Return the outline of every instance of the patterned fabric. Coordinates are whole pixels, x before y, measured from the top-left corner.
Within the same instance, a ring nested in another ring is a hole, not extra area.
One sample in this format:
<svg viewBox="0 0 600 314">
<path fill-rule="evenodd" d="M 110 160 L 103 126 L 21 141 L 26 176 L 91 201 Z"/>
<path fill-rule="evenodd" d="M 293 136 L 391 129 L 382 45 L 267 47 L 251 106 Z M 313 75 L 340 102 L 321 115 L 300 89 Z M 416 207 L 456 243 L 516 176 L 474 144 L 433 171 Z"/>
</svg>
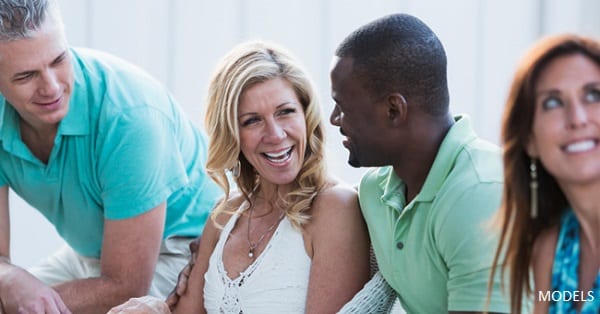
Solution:
<svg viewBox="0 0 600 314">
<path fill-rule="evenodd" d="M 552 273 L 552 293 L 560 292 L 561 298 L 551 298 L 549 313 L 554 314 L 564 314 L 577 313 L 576 307 L 577 303 L 573 301 L 574 292 L 579 291 L 579 300 L 586 300 L 582 308 L 580 313 L 585 314 L 600 313 L 600 271 L 597 276 L 591 291 L 580 291 L 578 279 L 579 269 L 580 243 L 579 234 L 579 225 L 576 217 L 572 210 L 568 210 L 561 219 L 561 226 L 559 234 Z"/>
</svg>

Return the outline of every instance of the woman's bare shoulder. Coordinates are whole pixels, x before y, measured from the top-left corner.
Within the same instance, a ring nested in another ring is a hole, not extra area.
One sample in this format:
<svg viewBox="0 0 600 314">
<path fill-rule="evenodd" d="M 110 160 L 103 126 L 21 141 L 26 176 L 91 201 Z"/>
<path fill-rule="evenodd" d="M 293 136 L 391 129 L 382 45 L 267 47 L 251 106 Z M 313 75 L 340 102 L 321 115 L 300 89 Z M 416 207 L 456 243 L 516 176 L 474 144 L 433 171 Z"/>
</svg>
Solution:
<svg viewBox="0 0 600 314">
<path fill-rule="evenodd" d="M 333 224 L 347 224 L 353 224 L 352 221 L 363 220 L 360 211 L 357 192 L 351 187 L 339 182 L 328 182 L 328 184 L 320 191 L 313 204 L 312 213 L 312 219 L 315 224 L 323 225 L 327 227 Z"/>
<path fill-rule="evenodd" d="M 356 208 L 358 207 L 358 196 L 356 190 L 340 181 L 329 181 L 322 189 L 315 200 L 315 206 L 329 207 Z"/>
<path fill-rule="evenodd" d="M 216 226 L 224 226 L 229 220 L 235 211 L 241 206 L 245 199 L 244 195 L 236 190 L 232 192 L 227 200 L 221 199 L 216 206 L 220 206 L 222 202 L 225 202 L 225 210 L 221 211 L 212 219 Z"/>
</svg>

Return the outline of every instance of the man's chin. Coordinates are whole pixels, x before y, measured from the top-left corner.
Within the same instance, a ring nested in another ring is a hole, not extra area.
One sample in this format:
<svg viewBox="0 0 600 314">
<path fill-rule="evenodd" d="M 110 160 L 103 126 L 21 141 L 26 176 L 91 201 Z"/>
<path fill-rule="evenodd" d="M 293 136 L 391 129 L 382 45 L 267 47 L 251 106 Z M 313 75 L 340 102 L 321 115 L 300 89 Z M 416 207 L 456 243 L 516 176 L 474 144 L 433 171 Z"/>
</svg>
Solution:
<svg viewBox="0 0 600 314">
<path fill-rule="evenodd" d="M 360 168 L 361 166 L 360 162 L 356 159 L 351 156 L 348 161 L 348 164 L 353 167 L 356 168 Z"/>
</svg>

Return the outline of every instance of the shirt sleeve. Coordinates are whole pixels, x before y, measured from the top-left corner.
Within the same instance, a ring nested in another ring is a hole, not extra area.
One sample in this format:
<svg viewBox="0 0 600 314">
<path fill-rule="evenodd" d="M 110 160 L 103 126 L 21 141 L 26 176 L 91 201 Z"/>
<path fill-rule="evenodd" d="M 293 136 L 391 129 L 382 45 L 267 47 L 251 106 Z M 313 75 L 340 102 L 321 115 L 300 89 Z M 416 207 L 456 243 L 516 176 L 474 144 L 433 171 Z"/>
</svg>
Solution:
<svg viewBox="0 0 600 314">
<path fill-rule="evenodd" d="M 8 184 L 8 182 L 7 182 L 5 174 L 3 169 L 0 166 L 0 187 L 2 187 Z"/>
<path fill-rule="evenodd" d="M 158 110 L 150 107 L 134 107 L 129 109 L 107 122 L 102 138 L 98 140 L 98 174 L 102 192 L 101 196 L 103 201 L 105 219 L 125 219 L 141 214 L 153 208 L 166 200 L 169 195 L 186 184 L 188 180 L 180 151 L 177 146 L 174 127 L 168 117 Z"/>
<path fill-rule="evenodd" d="M 498 235 L 491 225 L 491 220 L 494 214 L 498 210 L 502 188 L 502 184 L 497 182 L 492 183 L 480 183 L 463 191 L 454 201 L 450 201 L 446 210 L 438 222 L 435 232 L 437 245 L 448 270 L 447 290 L 448 294 L 448 311 L 486 311 L 487 289 L 494 254 L 497 247 Z M 498 277 L 495 283 L 488 310 L 494 312 L 508 312 L 508 306 L 507 299 L 501 294 L 499 279 Z"/>
</svg>

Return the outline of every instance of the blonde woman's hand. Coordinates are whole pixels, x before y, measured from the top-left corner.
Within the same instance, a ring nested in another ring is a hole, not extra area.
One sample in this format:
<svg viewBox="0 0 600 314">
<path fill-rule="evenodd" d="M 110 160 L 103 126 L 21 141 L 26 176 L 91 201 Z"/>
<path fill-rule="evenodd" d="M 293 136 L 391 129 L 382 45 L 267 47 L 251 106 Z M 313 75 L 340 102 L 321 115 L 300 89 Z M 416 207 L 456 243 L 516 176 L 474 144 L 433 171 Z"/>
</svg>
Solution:
<svg viewBox="0 0 600 314">
<path fill-rule="evenodd" d="M 111 309 L 107 314 L 171 314 L 169 308 L 165 302 L 157 298 L 150 296 L 143 296 L 145 297 L 133 298 L 122 304 Z"/>
</svg>

